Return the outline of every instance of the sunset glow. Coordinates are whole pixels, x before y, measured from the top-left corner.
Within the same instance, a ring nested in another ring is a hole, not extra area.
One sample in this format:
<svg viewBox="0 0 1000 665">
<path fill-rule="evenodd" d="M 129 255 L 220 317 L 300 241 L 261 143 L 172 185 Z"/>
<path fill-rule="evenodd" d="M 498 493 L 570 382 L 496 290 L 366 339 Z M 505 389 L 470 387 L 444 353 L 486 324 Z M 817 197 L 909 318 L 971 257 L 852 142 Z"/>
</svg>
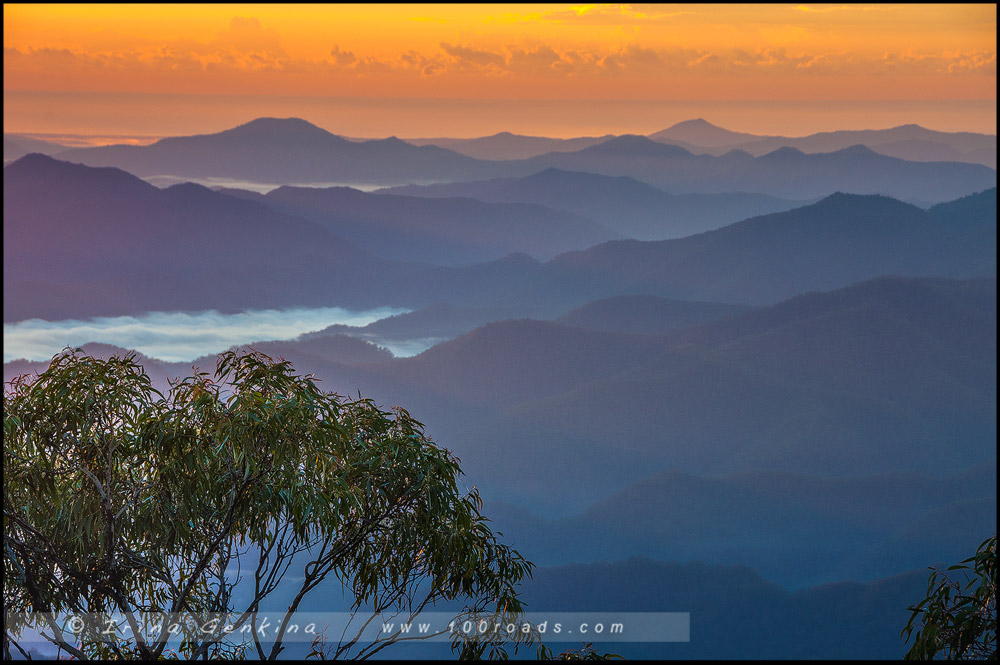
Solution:
<svg viewBox="0 0 1000 665">
<path fill-rule="evenodd" d="M 72 120 L 71 109 L 41 108 L 52 93 L 206 95 L 243 95 L 272 101 L 277 115 L 285 98 L 298 97 L 357 100 L 402 99 L 488 101 L 530 100 L 563 103 L 575 100 L 732 103 L 789 100 L 800 102 L 949 102 L 956 117 L 940 116 L 941 129 L 995 132 L 996 5 L 160 5 L 4 5 L 5 132 L 121 132 L 111 116 L 103 129 Z M 407 134 L 390 123 L 392 116 L 432 132 L 435 123 L 405 115 L 404 104 L 375 124 L 361 125 L 347 113 L 337 133 Z M 201 110 L 176 119 L 164 132 L 215 130 L 249 118 L 235 109 L 228 120 Z M 440 124 L 439 132 L 455 136 L 491 132 L 473 117 Z M 596 119 L 588 125 L 609 132 L 652 130 L 625 117 Z M 155 122 L 140 127 L 134 121 L 123 132 L 157 133 Z M 761 118 L 733 129 L 767 131 Z M 958 120 L 963 102 L 979 106 Z M 976 127 L 959 127 L 974 116 Z"/>
</svg>

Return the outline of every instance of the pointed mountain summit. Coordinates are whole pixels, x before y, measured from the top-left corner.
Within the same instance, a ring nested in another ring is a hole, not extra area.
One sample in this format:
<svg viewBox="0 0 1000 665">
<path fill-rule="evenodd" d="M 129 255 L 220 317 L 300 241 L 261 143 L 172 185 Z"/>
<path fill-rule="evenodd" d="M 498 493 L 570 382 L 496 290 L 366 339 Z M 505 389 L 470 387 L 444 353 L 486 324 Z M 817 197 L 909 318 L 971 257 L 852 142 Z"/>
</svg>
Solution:
<svg viewBox="0 0 1000 665">
<path fill-rule="evenodd" d="M 296 134 L 327 135 L 331 133 L 306 120 L 296 117 L 283 118 L 267 117 L 261 117 L 222 132 L 222 134 L 251 136 L 282 134 L 290 136 Z"/>
<path fill-rule="evenodd" d="M 770 152 L 760 156 L 760 159 L 791 157 L 800 157 L 805 155 L 805 153 L 795 147 L 785 146 L 776 149 Z"/>
<path fill-rule="evenodd" d="M 917 206 L 901 201 L 892 197 L 881 195 L 861 195 L 837 191 L 812 204 L 811 209 L 822 211 L 829 210 L 842 214 L 854 213 L 861 210 L 872 210 L 877 208 L 873 214 L 883 214 L 899 212 L 916 213 L 922 210 Z"/>
<path fill-rule="evenodd" d="M 677 141 L 704 147 L 719 147 L 730 146 L 767 137 L 728 130 L 700 118 L 680 122 L 668 128 L 649 135 L 649 138 L 655 141 Z"/>
<path fill-rule="evenodd" d="M 876 155 L 877 153 L 869 147 L 863 144 L 854 144 L 856 145 L 849 146 L 839 150 L 833 151 L 833 154 L 848 155 Z"/>
<path fill-rule="evenodd" d="M 262 117 L 217 133 L 182 137 L 170 137 L 159 140 L 157 144 L 171 144 L 179 141 L 202 140 L 212 138 L 218 141 L 235 142 L 254 142 L 285 143 L 301 145 L 316 141 L 325 142 L 348 143 L 347 140 L 300 118 L 282 118 Z"/>
<path fill-rule="evenodd" d="M 158 191 L 156 187 L 121 169 L 113 167 L 92 168 L 81 164 L 67 162 L 39 153 L 30 153 L 5 166 L 3 172 L 4 188 L 21 188 L 33 191 L 41 190 L 50 191 L 72 191 L 76 192 L 99 191 L 105 188 L 114 188 L 117 196 L 124 197 L 142 196 Z"/>
<path fill-rule="evenodd" d="M 371 145 L 394 146 L 399 146 L 410 145 L 398 137 L 394 135 L 380 139 L 371 139 L 373 140 L 362 142 Z"/>
</svg>

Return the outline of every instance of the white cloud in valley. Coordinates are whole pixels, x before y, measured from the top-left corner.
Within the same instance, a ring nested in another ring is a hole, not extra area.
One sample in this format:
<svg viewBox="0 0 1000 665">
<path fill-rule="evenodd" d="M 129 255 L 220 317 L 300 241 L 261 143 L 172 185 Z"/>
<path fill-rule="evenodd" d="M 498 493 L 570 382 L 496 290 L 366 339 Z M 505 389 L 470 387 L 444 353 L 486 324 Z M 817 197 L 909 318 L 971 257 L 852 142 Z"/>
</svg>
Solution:
<svg viewBox="0 0 1000 665">
<path fill-rule="evenodd" d="M 386 307 L 362 311 L 351 311 L 335 307 L 279 310 L 259 310 L 230 314 L 221 313 L 213 310 L 193 313 L 177 312 L 154 312 L 138 316 L 100 317 L 84 320 L 47 321 L 34 319 L 4 325 L 4 363 L 22 359 L 37 361 L 47 360 L 67 346 L 79 346 L 91 342 L 99 342 L 135 350 L 149 357 L 171 362 L 186 362 L 201 356 L 221 352 L 231 346 L 265 340 L 290 339 L 307 332 L 320 330 L 334 324 L 362 326 L 379 319 L 409 311 L 405 309 Z"/>
</svg>

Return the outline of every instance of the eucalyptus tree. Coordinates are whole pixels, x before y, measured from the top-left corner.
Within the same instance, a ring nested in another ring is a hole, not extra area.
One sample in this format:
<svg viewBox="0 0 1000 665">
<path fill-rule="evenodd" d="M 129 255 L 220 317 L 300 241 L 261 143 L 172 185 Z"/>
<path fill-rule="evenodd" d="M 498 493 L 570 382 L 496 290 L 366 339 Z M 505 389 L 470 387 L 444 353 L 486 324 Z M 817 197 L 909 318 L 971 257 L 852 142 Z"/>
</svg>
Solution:
<svg viewBox="0 0 1000 665">
<path fill-rule="evenodd" d="M 25 630 L 36 631 L 63 651 L 78 658 L 241 657 L 276 659 L 287 645 L 289 625 L 307 595 L 324 584 L 348 591 L 361 627 L 387 611 L 408 618 L 441 602 L 462 602 L 468 615 L 519 616 L 522 609 L 515 587 L 534 567 L 487 526 L 478 492 L 461 490 L 459 460 L 425 436 L 424 427 L 399 406 L 386 412 L 366 398 L 348 399 L 319 389 L 313 377 L 296 375 L 290 364 L 253 352 L 220 354 L 214 373 L 196 371 L 160 393 L 132 354 L 103 360 L 66 348 L 37 378 L 18 377 L 4 389 L 4 550 L 5 656 L 21 650 Z M 395 632 L 370 641 L 349 633 L 313 652 L 322 656 L 365 657 L 412 636 Z M 258 638 L 257 622 L 264 603 L 290 587 L 294 590 L 281 600 L 281 620 L 268 641 Z M 116 616 L 115 630 L 66 630 L 68 617 Z M 467 655 L 505 655 L 504 644 L 476 644 L 455 635 L 451 647 Z M 201 618 L 227 616 L 207 630 Z M 171 626 L 157 617 L 184 616 Z M 535 639 L 518 635 L 515 646 Z"/>
<path fill-rule="evenodd" d="M 996 534 L 980 544 L 975 555 L 943 571 L 934 567 L 928 581 L 927 597 L 910 607 L 911 617 L 902 632 L 907 641 L 913 636 L 914 642 L 905 656 L 906 660 L 997 660 L 997 585 Z M 961 570 L 965 582 L 953 578 Z"/>
</svg>

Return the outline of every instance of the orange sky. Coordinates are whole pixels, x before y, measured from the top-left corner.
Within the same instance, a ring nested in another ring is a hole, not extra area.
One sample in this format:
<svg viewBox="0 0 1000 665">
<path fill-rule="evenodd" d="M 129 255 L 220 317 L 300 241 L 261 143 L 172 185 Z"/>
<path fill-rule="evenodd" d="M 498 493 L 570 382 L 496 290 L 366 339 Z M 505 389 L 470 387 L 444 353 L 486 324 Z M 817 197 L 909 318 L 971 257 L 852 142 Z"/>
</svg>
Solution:
<svg viewBox="0 0 1000 665">
<path fill-rule="evenodd" d="M 4 5 L 5 131 L 73 131 L 71 108 L 60 112 L 32 93 L 167 93 L 175 95 L 250 95 L 287 101 L 289 97 L 398 98 L 482 100 L 724 102 L 781 100 L 818 101 L 926 100 L 939 102 L 992 101 L 992 125 L 995 132 L 996 50 L 996 5 L 528 5 Z M 448 135 L 491 133 L 506 127 L 480 130 L 473 120 L 451 120 Z M 624 117 L 606 128 L 607 132 L 635 131 Z M 190 130 L 203 131 L 204 117 L 191 113 Z M 104 133 L 125 127 L 110 117 Z M 415 135 L 386 126 L 382 134 Z M 234 113 L 233 124 L 249 119 Z"/>
</svg>

